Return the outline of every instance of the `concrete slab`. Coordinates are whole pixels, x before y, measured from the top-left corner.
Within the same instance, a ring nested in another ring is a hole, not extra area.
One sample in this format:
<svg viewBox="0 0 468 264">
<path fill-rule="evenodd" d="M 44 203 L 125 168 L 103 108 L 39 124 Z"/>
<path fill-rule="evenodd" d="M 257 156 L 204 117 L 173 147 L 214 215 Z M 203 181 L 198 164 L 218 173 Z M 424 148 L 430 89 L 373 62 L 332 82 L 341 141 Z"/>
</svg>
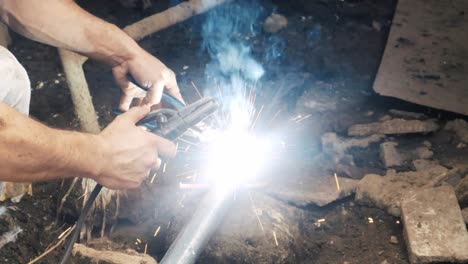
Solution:
<svg viewBox="0 0 468 264">
<path fill-rule="evenodd" d="M 401 204 L 402 219 L 404 226 L 404 233 L 410 259 L 412 264 L 440 262 L 468 263 L 468 234 L 453 188 L 450 186 L 446 185 L 438 188 L 426 188 L 408 192 L 403 198 Z"/>
<path fill-rule="evenodd" d="M 468 47 L 465 43 L 468 43 L 468 0 L 452 0 L 448 1 L 432 0 L 399 0 L 383 57 L 373 88 L 379 94 L 398 98 L 415 103 L 462 114 L 468 115 Z"/>
</svg>

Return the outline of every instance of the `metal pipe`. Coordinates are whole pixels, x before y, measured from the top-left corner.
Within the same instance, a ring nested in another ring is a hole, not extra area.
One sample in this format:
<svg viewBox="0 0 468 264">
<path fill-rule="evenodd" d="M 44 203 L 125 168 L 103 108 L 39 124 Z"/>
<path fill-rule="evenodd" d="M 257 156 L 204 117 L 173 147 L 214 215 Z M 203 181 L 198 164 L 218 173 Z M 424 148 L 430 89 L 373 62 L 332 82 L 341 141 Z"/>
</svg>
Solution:
<svg viewBox="0 0 468 264">
<path fill-rule="evenodd" d="M 207 243 L 219 226 L 222 221 L 233 198 L 232 192 L 223 193 L 217 188 L 213 188 L 208 192 L 200 203 L 190 221 L 186 224 L 160 262 L 160 264 L 194 264 L 197 258 L 203 250 Z"/>
</svg>

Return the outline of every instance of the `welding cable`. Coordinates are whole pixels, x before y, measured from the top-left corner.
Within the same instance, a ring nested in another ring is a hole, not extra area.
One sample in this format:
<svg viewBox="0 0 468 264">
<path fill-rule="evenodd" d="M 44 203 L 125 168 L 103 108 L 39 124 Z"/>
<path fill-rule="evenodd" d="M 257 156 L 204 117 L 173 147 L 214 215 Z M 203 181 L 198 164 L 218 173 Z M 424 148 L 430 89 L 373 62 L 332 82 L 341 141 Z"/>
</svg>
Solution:
<svg viewBox="0 0 468 264">
<path fill-rule="evenodd" d="M 84 222 L 87 215 L 103 186 L 99 184 L 96 184 L 95 188 L 94 188 L 84 206 L 79 217 L 72 235 L 66 248 L 65 253 L 60 263 L 61 264 L 66 264 L 71 254 L 74 245 L 77 239 Z"/>
</svg>

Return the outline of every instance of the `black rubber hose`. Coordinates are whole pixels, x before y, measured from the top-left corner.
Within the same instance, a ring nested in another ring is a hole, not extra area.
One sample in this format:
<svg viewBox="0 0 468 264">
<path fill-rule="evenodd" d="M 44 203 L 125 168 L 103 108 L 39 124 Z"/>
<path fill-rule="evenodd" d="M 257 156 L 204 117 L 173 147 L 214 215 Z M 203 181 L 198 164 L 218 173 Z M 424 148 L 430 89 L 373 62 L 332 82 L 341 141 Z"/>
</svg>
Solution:
<svg viewBox="0 0 468 264">
<path fill-rule="evenodd" d="M 97 197 L 103 186 L 99 184 L 97 184 L 91 193 L 85 205 L 82 210 L 80 215 L 76 223 L 75 228 L 72 235 L 66 248 L 65 253 L 60 263 L 61 264 L 66 264 L 71 254 L 74 245 L 77 239 L 84 222 L 89 211 Z"/>
</svg>

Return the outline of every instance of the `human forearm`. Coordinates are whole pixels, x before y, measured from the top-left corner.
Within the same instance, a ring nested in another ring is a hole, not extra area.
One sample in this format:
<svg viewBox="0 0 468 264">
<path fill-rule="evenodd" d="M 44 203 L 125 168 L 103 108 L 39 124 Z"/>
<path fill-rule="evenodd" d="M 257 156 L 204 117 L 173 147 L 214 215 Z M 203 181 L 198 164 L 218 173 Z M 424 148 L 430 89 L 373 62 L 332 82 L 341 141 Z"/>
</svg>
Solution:
<svg viewBox="0 0 468 264">
<path fill-rule="evenodd" d="M 150 169 L 158 167 L 160 163 L 159 156 L 170 157 L 174 156 L 176 151 L 174 144 L 135 125 L 141 119 L 149 113 L 151 107 L 135 107 L 118 117 L 98 135 L 93 135 L 49 128 L 17 112 L 13 109 L 0 102 L 0 181 L 25 182 L 41 181 L 66 177 L 82 177 L 91 178 L 109 188 L 119 189 L 136 188 L 148 175 Z"/>
<path fill-rule="evenodd" d="M 99 159 L 100 154 L 96 146 L 99 141 L 97 136 L 48 128 L 19 113 L 2 103 L 0 104 L 0 180 L 5 181 L 23 182 L 40 181 L 60 178 L 64 177 L 81 176 L 91 177 L 98 174 L 99 170 L 95 161 Z"/>
<path fill-rule="evenodd" d="M 74 1 L 68 0 L 42 0 L 38 1 L 24 0 L 0 0 L 0 6 L 3 20 L 16 31 L 34 40 L 55 46 L 65 48 L 108 63 L 115 66 L 120 64 L 143 52 L 136 42 L 117 27 L 98 18 L 88 13 L 79 7 Z"/>
</svg>

